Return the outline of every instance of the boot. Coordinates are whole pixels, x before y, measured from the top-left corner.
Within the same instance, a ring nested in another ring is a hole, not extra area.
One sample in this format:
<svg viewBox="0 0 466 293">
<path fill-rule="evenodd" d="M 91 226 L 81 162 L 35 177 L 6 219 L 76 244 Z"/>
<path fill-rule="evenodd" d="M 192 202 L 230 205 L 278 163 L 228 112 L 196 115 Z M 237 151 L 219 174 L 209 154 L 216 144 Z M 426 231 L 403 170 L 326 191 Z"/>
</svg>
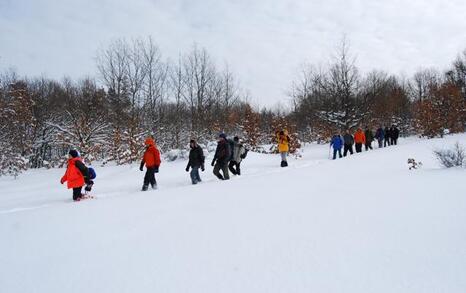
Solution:
<svg viewBox="0 0 466 293">
<path fill-rule="evenodd" d="M 142 190 L 143 191 L 147 191 L 148 189 L 148 185 L 143 185 Z"/>
</svg>

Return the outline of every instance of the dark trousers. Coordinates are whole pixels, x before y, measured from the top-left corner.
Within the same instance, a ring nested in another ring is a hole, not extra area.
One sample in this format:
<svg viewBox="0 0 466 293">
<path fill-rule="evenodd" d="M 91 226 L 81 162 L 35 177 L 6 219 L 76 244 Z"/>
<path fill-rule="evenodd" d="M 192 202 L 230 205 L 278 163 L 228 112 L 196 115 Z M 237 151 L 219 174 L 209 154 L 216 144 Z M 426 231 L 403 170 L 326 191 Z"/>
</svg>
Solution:
<svg viewBox="0 0 466 293">
<path fill-rule="evenodd" d="M 144 179 L 144 186 L 149 186 L 147 185 L 151 184 L 151 186 L 155 186 L 157 183 L 156 184 L 155 174 L 156 168 L 154 167 L 147 167 Z"/>
<path fill-rule="evenodd" d="M 191 167 L 190 178 L 191 176 L 192 184 L 197 184 L 197 183 L 202 181 L 200 177 L 199 171 L 199 167 Z"/>
<path fill-rule="evenodd" d="M 353 153 L 353 149 L 352 145 L 347 145 L 346 143 L 344 146 L 344 151 L 343 155 L 346 157 L 348 152 L 350 152 L 351 156 Z"/>
<path fill-rule="evenodd" d="M 397 138 L 391 138 L 390 141 L 391 145 L 397 145 Z"/>
<path fill-rule="evenodd" d="M 217 161 L 215 164 L 213 171 L 214 175 L 216 175 L 219 179 L 223 180 L 227 180 L 231 179 L 229 177 L 228 164 L 226 163 Z M 222 170 L 223 176 L 220 174 L 220 170 Z"/>
<path fill-rule="evenodd" d="M 82 198 L 82 187 L 76 187 L 78 188 L 73 188 L 73 200 L 76 200 L 80 198 L 81 196 Z"/>
<path fill-rule="evenodd" d="M 362 143 L 356 143 L 355 145 L 356 153 L 360 153 L 362 150 Z"/>
<path fill-rule="evenodd" d="M 392 145 L 390 143 L 390 139 L 389 138 L 385 138 L 384 141 L 384 147 Z"/>
<path fill-rule="evenodd" d="M 237 163 L 239 162 L 234 161 L 230 161 L 229 166 L 228 166 L 231 173 L 235 175 L 241 175 L 240 166 L 241 162 Z"/>
<path fill-rule="evenodd" d="M 367 144 L 365 144 L 365 149 L 367 152 L 369 148 L 370 149 L 372 150 L 373 149 L 371 143 Z"/>
<path fill-rule="evenodd" d="M 383 147 L 383 139 L 379 139 L 377 140 L 378 142 L 378 147 L 381 148 Z"/>
<path fill-rule="evenodd" d="M 333 152 L 333 160 L 335 160 L 338 152 L 339 158 L 342 158 L 341 148 L 339 149 L 334 149 Z"/>
</svg>

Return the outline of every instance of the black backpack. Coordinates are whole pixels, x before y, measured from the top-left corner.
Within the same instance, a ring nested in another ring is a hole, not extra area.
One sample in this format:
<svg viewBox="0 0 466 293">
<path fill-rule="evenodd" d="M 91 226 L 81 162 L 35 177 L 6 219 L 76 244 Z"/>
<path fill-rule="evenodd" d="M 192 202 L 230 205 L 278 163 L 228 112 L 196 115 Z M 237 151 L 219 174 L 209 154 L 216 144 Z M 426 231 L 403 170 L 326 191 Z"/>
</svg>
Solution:
<svg viewBox="0 0 466 293">
<path fill-rule="evenodd" d="M 227 156 L 229 162 L 230 161 L 233 159 L 234 144 L 234 140 L 230 139 L 227 140 L 228 144 L 229 152 Z"/>
<path fill-rule="evenodd" d="M 245 159 L 249 151 L 249 149 L 247 148 L 245 148 L 245 152 L 241 155 L 241 159 Z"/>
</svg>

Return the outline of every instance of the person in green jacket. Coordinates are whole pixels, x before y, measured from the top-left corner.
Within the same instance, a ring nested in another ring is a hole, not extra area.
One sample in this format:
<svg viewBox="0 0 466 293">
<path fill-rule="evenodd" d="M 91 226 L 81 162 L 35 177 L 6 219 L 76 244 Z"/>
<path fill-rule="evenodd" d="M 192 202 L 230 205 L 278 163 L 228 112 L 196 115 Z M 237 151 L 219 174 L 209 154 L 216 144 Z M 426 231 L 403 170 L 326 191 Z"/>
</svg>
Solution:
<svg viewBox="0 0 466 293">
<path fill-rule="evenodd" d="M 366 127 L 365 134 L 366 141 L 365 144 L 365 149 L 367 152 L 370 148 L 372 151 L 372 142 L 374 139 L 374 135 L 372 130 L 368 127 Z"/>
</svg>

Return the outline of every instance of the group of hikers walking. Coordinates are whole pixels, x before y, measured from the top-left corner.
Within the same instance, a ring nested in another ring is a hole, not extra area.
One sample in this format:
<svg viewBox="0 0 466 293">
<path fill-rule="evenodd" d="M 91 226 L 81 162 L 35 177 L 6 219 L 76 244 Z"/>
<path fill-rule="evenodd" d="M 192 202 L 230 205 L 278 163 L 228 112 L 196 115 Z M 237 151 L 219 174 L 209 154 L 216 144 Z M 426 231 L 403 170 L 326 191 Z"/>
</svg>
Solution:
<svg viewBox="0 0 466 293">
<path fill-rule="evenodd" d="M 391 128 L 385 127 L 385 129 L 379 126 L 374 135 L 371 129 L 366 127 L 365 132 L 359 127 L 353 137 L 347 129 L 343 137 L 339 134 L 335 134 L 332 138 L 330 145 L 333 149 L 333 160 L 337 157 L 347 156 L 347 153 L 353 154 L 353 144 L 357 153 L 362 151 L 363 144 L 366 150 L 372 149 L 372 141 L 377 140 L 380 148 L 385 146 L 396 145 L 399 134 L 399 130 L 394 124 Z M 234 175 L 241 175 L 241 163 L 249 151 L 241 141 L 239 137 L 235 136 L 231 139 L 227 138 L 226 134 L 220 133 L 218 137 L 215 153 L 211 164 L 213 167 L 213 174 L 220 180 L 230 180 L 230 172 Z M 96 176 L 95 171 L 91 168 L 86 167 L 77 150 L 70 150 L 69 153 L 67 169 L 64 175 L 61 179 L 62 184 L 66 182 L 69 189 L 73 189 L 73 200 L 78 201 L 86 198 L 86 194 L 92 190 L 93 180 Z M 142 191 L 147 191 L 149 186 L 153 189 L 157 189 L 157 182 L 155 176 L 159 171 L 161 160 L 160 152 L 157 147 L 155 140 L 151 136 L 145 140 L 145 150 L 140 165 L 140 172 L 146 170 L 143 182 Z M 190 178 L 193 185 L 197 184 L 202 181 L 199 170 L 205 171 L 205 158 L 203 148 L 192 138 L 189 144 L 190 149 L 188 162 L 185 170 L 190 173 Z M 287 159 L 290 148 L 290 138 L 286 130 L 276 132 L 275 137 L 277 145 L 277 150 L 280 155 L 281 161 L 280 167 L 288 167 Z M 85 194 L 82 194 L 82 189 L 85 185 Z M 344 150 L 342 155 L 341 149 Z"/>
<path fill-rule="evenodd" d="M 354 144 L 356 153 L 362 152 L 362 146 L 364 145 L 366 151 L 373 149 L 372 142 L 376 139 L 379 148 L 396 145 L 399 137 L 399 130 L 394 124 L 389 128 L 388 126 L 384 128 L 381 126 L 376 130 L 375 135 L 370 127 L 366 127 L 365 132 L 359 127 L 353 136 L 347 129 L 342 137 L 340 134 L 333 135 L 330 143 L 330 147 L 333 148 L 333 159 L 335 160 L 338 154 L 339 158 L 346 157 L 348 153 L 353 154 L 353 146 Z M 343 156 L 341 151 L 343 147 Z"/>
<path fill-rule="evenodd" d="M 213 167 L 213 174 L 221 180 L 230 180 L 230 172 L 234 175 L 241 175 L 241 171 L 240 167 L 242 160 L 246 157 L 248 150 L 236 135 L 233 139 L 228 139 L 224 133 L 221 133 L 218 138 L 216 150 L 211 164 Z M 157 187 L 155 177 L 161 162 L 160 157 L 160 153 L 155 146 L 155 141 L 151 138 L 146 139 L 146 148 L 140 168 L 142 172 L 144 164 L 146 165 L 146 173 L 142 190 L 147 191 L 149 183 L 155 190 Z M 198 170 L 205 171 L 205 157 L 202 147 L 192 138 L 189 145 L 190 149 L 188 162 L 185 170 L 190 173 L 191 182 L 194 185 L 202 181 Z"/>
<path fill-rule="evenodd" d="M 248 149 L 240 141 L 238 135 L 232 139 L 228 139 L 224 133 L 221 133 L 218 138 L 215 154 L 212 161 L 213 171 L 214 175 L 221 180 L 226 180 L 230 179 L 230 172 L 234 175 L 241 175 L 241 163 L 248 153 Z M 61 180 L 62 184 L 66 182 L 68 189 L 73 189 L 73 200 L 78 201 L 87 198 L 87 193 L 91 191 L 94 183 L 92 180 L 96 177 L 94 170 L 85 166 L 77 150 L 70 150 L 68 154 L 67 170 Z M 157 182 L 155 176 L 159 171 L 161 160 L 160 152 L 157 147 L 154 139 L 150 137 L 145 140 L 145 150 L 140 165 L 140 171 L 144 171 L 144 166 L 146 170 L 143 182 L 142 191 L 147 191 L 149 186 L 153 189 L 157 189 Z M 205 171 L 205 158 L 202 147 L 193 139 L 189 143 L 190 149 L 188 163 L 185 170 L 189 172 L 192 184 L 196 184 L 202 181 L 198 170 Z M 82 190 L 85 185 L 85 192 L 83 195 Z"/>
</svg>

